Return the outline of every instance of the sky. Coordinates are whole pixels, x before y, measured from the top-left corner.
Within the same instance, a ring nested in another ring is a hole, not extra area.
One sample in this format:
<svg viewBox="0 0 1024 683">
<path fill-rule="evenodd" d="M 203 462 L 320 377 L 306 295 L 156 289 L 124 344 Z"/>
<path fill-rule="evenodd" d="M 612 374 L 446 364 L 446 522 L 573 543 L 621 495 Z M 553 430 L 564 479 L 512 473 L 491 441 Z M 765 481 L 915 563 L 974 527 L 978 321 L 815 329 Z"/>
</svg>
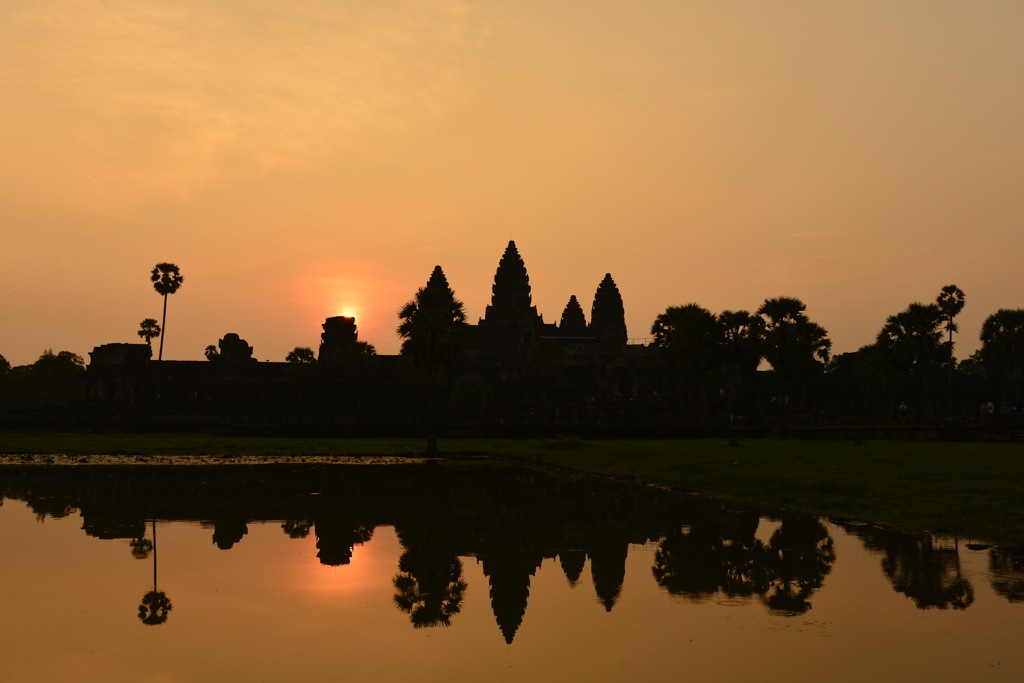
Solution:
<svg viewBox="0 0 1024 683">
<path fill-rule="evenodd" d="M 325 317 L 355 314 L 361 337 L 383 353 L 398 352 L 397 311 L 440 264 L 473 323 L 484 315 L 499 257 L 514 238 L 530 274 L 534 303 L 547 322 L 557 322 L 570 295 L 576 295 L 588 316 L 598 282 L 610 272 L 623 295 L 630 338 L 642 340 L 665 308 L 695 302 L 713 311 L 755 309 L 768 297 L 797 296 L 842 354 L 872 342 L 887 317 L 955 282 L 966 292 L 956 355 L 973 352 L 983 319 L 1000 308 L 1024 308 L 1024 3 L 1019 0 L 700 1 L 682 0 L 295 0 L 3 0 L 0 9 L 0 353 L 15 365 L 31 363 L 47 348 L 86 355 L 100 343 L 135 342 L 143 318 L 160 318 L 162 301 L 148 279 L 155 263 L 179 264 L 185 283 L 168 301 L 164 358 L 202 359 L 204 347 L 235 331 L 252 345 L 257 359 L 280 361 L 295 346 L 317 347 Z"/>
</svg>

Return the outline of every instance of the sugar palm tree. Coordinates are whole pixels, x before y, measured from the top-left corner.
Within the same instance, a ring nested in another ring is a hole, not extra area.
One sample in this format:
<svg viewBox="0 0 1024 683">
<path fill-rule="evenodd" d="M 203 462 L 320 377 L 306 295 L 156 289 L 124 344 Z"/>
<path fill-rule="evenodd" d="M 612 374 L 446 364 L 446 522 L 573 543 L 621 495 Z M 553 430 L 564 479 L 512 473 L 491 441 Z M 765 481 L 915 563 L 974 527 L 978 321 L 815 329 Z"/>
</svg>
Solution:
<svg viewBox="0 0 1024 683">
<path fill-rule="evenodd" d="M 161 329 L 165 331 L 167 300 L 167 296 L 176 292 L 183 283 L 183 278 L 177 265 L 165 262 L 156 264 L 151 273 L 151 280 L 155 289 L 163 298 L 163 315 Z M 165 335 L 161 335 L 158 360 L 162 360 L 163 343 Z"/>
<path fill-rule="evenodd" d="M 948 332 L 949 361 L 947 369 L 947 397 L 946 404 L 948 413 L 950 408 L 951 398 L 952 373 L 954 364 L 953 349 L 953 335 L 958 329 L 954 319 L 962 310 L 965 304 L 965 293 L 953 283 L 942 288 L 936 300 L 938 306 L 945 321 L 945 327 Z"/>
<path fill-rule="evenodd" d="M 400 309 L 398 316 L 401 321 L 396 332 L 403 340 L 401 351 L 425 377 L 427 390 L 428 426 L 428 452 L 437 452 L 437 408 L 438 394 L 444 381 L 455 362 L 461 349 L 462 332 L 465 326 L 465 314 L 462 302 L 456 299 L 440 266 L 436 266 L 426 286 L 417 291 L 414 298 Z"/>
<path fill-rule="evenodd" d="M 143 625 L 159 625 L 166 621 L 172 608 L 172 603 L 165 593 L 157 590 L 157 564 L 156 541 L 156 520 L 152 519 L 152 536 L 153 577 L 154 583 L 153 590 L 148 592 L 144 595 L 138 608 L 138 616 Z"/>
<path fill-rule="evenodd" d="M 825 329 L 809 319 L 805 312 L 807 306 L 797 298 L 779 297 L 765 300 L 757 312 L 763 322 L 763 357 L 771 364 L 782 393 L 779 400 L 781 430 L 785 432 L 786 420 L 786 403 L 788 391 L 795 386 L 794 381 L 802 381 L 808 375 L 822 370 L 828 361 L 831 348 L 831 342 Z"/>
<path fill-rule="evenodd" d="M 937 304 L 925 304 L 914 302 L 903 311 L 888 317 L 885 324 L 877 337 L 876 343 L 889 357 L 893 367 L 903 376 L 917 378 L 921 381 L 922 407 L 928 403 L 928 376 L 935 362 L 947 358 L 948 348 L 942 341 L 944 315 Z"/>
</svg>

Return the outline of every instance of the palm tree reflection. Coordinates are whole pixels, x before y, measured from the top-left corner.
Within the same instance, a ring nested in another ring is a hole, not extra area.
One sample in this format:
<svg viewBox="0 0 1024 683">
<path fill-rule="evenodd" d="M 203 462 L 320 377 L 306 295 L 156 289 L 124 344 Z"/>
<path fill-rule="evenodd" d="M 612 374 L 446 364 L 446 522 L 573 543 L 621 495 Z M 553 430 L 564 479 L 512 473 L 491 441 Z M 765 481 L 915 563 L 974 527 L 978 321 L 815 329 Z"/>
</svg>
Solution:
<svg viewBox="0 0 1024 683">
<path fill-rule="evenodd" d="M 143 597 L 138 609 L 138 616 L 143 625 L 158 625 L 163 623 L 167 620 L 169 613 L 172 609 L 172 604 L 166 594 L 158 590 L 157 577 L 156 520 L 152 519 L 152 526 L 153 586 L 153 590 L 146 593 Z M 135 545 L 133 542 L 133 555 Z"/>
<path fill-rule="evenodd" d="M 461 611 L 461 605 L 467 585 L 463 578 L 461 561 L 455 555 L 418 548 L 413 548 L 404 552 L 399 561 L 399 573 L 394 576 L 393 583 L 396 591 L 393 597 L 394 603 L 403 613 L 409 614 L 412 625 L 416 628 L 443 626 L 451 626 L 452 617 Z"/>
</svg>

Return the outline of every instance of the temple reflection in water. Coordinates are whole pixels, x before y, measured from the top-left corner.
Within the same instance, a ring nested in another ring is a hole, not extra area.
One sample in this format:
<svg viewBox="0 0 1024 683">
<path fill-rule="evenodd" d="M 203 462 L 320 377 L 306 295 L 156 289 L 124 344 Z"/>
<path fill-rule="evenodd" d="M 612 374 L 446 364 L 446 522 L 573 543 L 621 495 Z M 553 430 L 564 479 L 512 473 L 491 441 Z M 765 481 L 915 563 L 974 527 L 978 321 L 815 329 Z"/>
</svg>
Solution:
<svg viewBox="0 0 1024 683">
<path fill-rule="evenodd" d="M 378 526 L 393 526 L 404 550 L 393 572 L 393 602 L 416 628 L 450 625 L 458 616 L 467 587 L 462 558 L 476 558 L 487 580 L 490 605 L 503 640 L 512 643 L 526 615 L 532 580 L 545 559 L 557 560 L 569 585 L 574 587 L 589 565 L 595 597 L 607 612 L 614 609 L 622 589 L 630 544 L 656 544 L 651 578 L 667 592 L 697 603 L 723 597 L 758 600 L 775 615 L 792 616 L 808 612 L 836 562 L 832 536 L 819 520 L 790 514 L 766 521 L 757 512 L 732 509 L 703 498 L 598 479 L 579 479 L 485 463 L 443 464 L 429 462 L 397 466 L 259 466 L 7 467 L 0 475 L 1 496 L 26 502 L 39 519 L 81 513 L 83 531 L 90 537 L 127 540 L 126 556 L 153 559 L 153 586 L 139 607 L 141 623 L 155 625 L 168 620 L 173 604 L 157 585 L 157 527 L 170 521 L 193 521 L 210 530 L 211 543 L 225 551 L 244 543 L 250 522 L 278 520 L 283 533 L 295 540 L 315 536 L 316 558 L 323 565 L 348 565 L 356 546 L 370 542 Z M 874 527 L 851 525 L 847 530 L 881 558 L 880 567 L 894 589 L 920 608 L 967 609 L 974 600 L 974 587 L 960 572 L 959 546 L 927 537 L 910 537 Z M 1024 595 L 1024 570 L 1019 557 L 992 552 L 993 588 L 1013 603 Z"/>
</svg>

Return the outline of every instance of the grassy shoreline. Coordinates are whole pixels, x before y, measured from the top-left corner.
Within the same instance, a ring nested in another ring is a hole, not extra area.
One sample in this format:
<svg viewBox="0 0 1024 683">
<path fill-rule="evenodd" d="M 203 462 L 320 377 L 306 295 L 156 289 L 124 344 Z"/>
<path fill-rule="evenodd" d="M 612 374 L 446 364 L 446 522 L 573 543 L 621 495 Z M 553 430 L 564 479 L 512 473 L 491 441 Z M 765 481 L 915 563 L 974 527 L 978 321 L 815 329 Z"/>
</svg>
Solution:
<svg viewBox="0 0 1024 683">
<path fill-rule="evenodd" d="M 632 479 L 653 484 L 698 491 L 738 503 L 769 510 L 780 509 L 886 525 L 908 533 L 926 531 L 1000 543 L 1024 543 L 1024 448 L 1020 444 L 878 441 L 857 445 L 850 442 L 752 439 L 731 447 L 724 439 L 696 440 L 583 440 L 564 438 L 541 440 L 450 439 L 442 441 L 443 455 L 472 453 L 507 457 L 526 462 Z M 0 454 L 137 455 L 337 456 L 342 455 L 422 456 L 423 439 L 346 439 L 226 436 L 204 434 L 0 432 Z M 3 460 L 16 465 L 21 461 L 8 457 Z"/>
</svg>

